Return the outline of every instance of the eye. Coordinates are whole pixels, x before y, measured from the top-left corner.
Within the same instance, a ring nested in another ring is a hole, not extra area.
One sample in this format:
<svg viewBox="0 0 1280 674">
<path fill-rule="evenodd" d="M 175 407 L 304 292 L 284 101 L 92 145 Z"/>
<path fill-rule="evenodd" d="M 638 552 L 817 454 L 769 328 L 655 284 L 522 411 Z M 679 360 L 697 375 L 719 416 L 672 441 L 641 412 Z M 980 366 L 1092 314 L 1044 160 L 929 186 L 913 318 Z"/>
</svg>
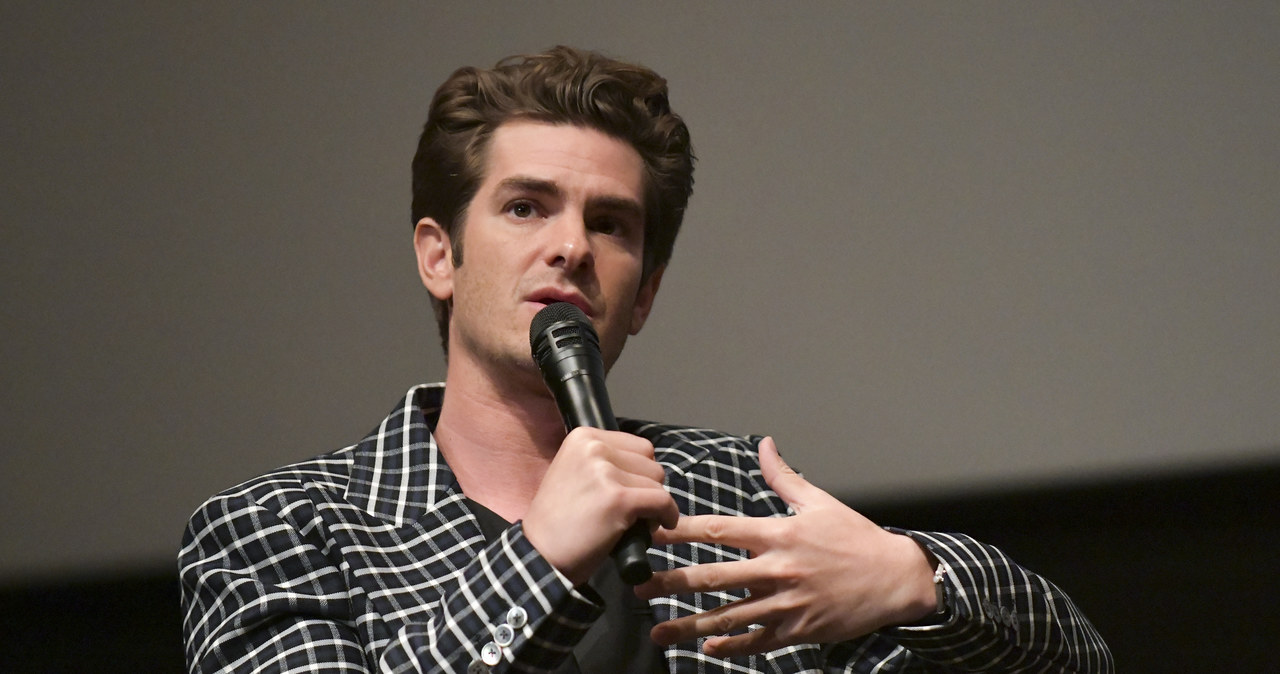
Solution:
<svg viewBox="0 0 1280 674">
<path fill-rule="evenodd" d="M 537 214 L 537 208 L 530 202 L 521 200 L 513 202 L 507 206 L 506 211 L 515 218 L 523 220 L 535 217 Z"/>
<path fill-rule="evenodd" d="M 611 235 L 619 231 L 622 225 L 612 218 L 598 218 L 592 222 L 591 230 L 607 235 Z"/>
</svg>

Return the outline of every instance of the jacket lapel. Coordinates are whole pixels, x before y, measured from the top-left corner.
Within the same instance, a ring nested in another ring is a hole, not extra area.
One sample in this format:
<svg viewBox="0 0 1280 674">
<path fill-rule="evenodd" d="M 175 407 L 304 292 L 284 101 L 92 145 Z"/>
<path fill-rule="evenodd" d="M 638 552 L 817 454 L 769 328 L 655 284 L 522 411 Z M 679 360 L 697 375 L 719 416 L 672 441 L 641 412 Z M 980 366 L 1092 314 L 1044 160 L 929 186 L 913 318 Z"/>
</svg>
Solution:
<svg viewBox="0 0 1280 674">
<path fill-rule="evenodd" d="M 713 658 L 700 653 L 700 640 L 696 643 L 685 642 L 667 647 L 664 653 L 669 670 L 674 674 L 721 674 L 749 672 L 771 672 L 777 674 L 809 673 L 822 674 L 824 658 L 818 645 L 806 645 L 762 655 L 727 659 Z M 712 443 L 688 441 L 677 432 L 666 430 L 657 435 L 649 431 L 658 427 L 624 422 L 623 429 L 649 438 L 655 445 L 655 456 L 666 472 L 665 485 L 676 501 L 682 515 L 707 513 L 692 496 L 696 491 L 689 476 L 698 470 L 698 464 L 711 453 Z M 650 548 L 650 560 L 655 571 L 670 570 L 690 565 L 741 560 L 746 558 L 746 550 L 695 543 Z M 649 602 L 656 623 L 697 614 L 746 597 L 745 589 L 728 592 L 702 593 L 655 598 Z M 700 476 L 702 490 L 712 481 Z"/>
<path fill-rule="evenodd" d="M 449 497 L 454 479 L 452 472 L 445 463 L 431 435 L 427 420 L 429 415 L 438 415 L 443 389 L 429 385 L 411 388 L 399 405 L 363 440 L 354 447 L 352 471 L 345 496 L 347 501 L 398 526 L 418 518 L 424 510 L 430 511 L 436 503 Z"/>
<path fill-rule="evenodd" d="M 453 473 L 445 461 L 432 435 L 429 420 L 438 416 L 444 390 L 440 384 L 414 386 L 384 421 L 353 449 L 351 475 L 345 496 L 348 502 L 397 528 L 411 526 L 435 536 L 448 535 L 463 546 L 462 556 L 474 556 L 484 547 L 484 539 L 478 521 L 466 505 Z"/>
</svg>

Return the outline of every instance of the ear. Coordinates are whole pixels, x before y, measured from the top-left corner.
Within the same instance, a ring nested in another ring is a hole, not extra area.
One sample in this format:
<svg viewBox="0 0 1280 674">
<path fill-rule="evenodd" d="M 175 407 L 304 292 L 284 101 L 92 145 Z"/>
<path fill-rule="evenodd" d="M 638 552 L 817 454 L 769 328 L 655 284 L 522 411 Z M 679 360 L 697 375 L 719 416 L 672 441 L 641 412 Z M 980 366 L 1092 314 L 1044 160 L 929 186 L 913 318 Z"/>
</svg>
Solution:
<svg viewBox="0 0 1280 674">
<path fill-rule="evenodd" d="M 418 271 L 423 284 L 436 299 L 443 301 L 451 299 L 453 292 L 453 261 L 449 236 L 438 223 L 431 218 L 424 218 L 416 224 L 414 235 L 414 244 L 418 265 Z"/>
<path fill-rule="evenodd" d="M 636 301 L 634 305 L 629 330 L 629 335 L 636 335 L 644 325 L 650 312 L 665 269 L 665 265 L 657 267 L 641 285 L 637 293 Z"/>
</svg>

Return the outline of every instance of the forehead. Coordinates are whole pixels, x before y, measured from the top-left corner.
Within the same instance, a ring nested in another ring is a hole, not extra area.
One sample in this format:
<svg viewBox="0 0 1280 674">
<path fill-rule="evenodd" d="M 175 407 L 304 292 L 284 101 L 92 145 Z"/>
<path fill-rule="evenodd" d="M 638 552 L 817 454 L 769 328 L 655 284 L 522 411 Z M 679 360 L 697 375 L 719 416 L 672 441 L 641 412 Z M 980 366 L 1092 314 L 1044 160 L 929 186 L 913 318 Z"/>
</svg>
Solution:
<svg viewBox="0 0 1280 674">
<path fill-rule="evenodd" d="M 594 129 L 572 125 L 521 120 L 504 123 L 496 129 L 489 143 L 482 190 L 517 176 L 552 182 L 562 189 L 641 200 L 644 182 L 644 165 L 639 153 L 627 142 Z"/>
</svg>

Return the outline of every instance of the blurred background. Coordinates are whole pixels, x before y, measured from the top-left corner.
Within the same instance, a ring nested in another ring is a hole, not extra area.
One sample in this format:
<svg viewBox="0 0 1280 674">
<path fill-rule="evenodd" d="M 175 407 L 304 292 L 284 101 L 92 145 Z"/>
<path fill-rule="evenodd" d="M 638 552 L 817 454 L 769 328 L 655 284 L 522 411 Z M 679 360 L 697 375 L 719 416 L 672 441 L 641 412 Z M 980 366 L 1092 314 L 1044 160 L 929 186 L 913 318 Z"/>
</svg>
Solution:
<svg viewBox="0 0 1280 674">
<path fill-rule="evenodd" d="M 3 293 L 0 528 L 0 640 L 16 671 L 178 671 L 182 665 L 175 557 L 186 517 L 208 496 L 268 469 L 357 442 L 412 384 L 444 377 L 430 305 L 413 269 L 408 168 L 433 90 L 454 69 L 565 43 L 644 63 L 669 78 L 673 105 L 690 124 L 699 161 L 693 200 L 652 317 L 609 378 L 618 414 L 774 435 L 789 461 L 819 485 L 886 525 L 964 531 L 1000 546 L 1067 589 L 1108 638 L 1123 671 L 1267 670 L 1280 664 L 1270 644 L 1280 629 L 1274 562 L 1280 549 L 1280 173 L 1280 5 L 1274 2 L 1116 3 L 563 2 L 534 3 L 148 2 L 0 4 L 0 283 Z"/>
</svg>

